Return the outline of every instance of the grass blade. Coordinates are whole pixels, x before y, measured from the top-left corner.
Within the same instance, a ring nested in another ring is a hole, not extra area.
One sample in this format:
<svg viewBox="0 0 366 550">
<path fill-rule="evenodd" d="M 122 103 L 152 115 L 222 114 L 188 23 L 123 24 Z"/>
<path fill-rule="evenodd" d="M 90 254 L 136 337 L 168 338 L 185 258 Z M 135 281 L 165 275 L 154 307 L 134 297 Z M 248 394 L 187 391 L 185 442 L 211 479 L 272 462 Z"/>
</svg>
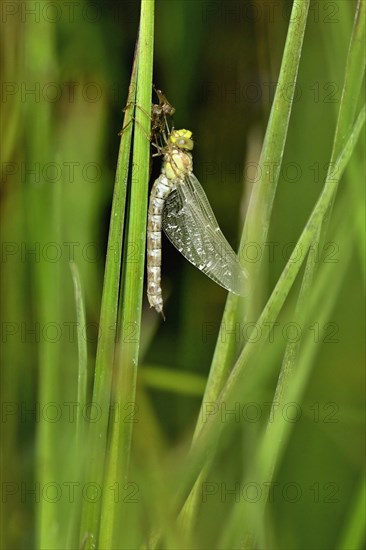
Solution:
<svg viewBox="0 0 366 550">
<path fill-rule="evenodd" d="M 90 458 L 86 478 L 91 483 L 95 484 L 95 495 L 91 494 L 89 499 L 83 501 L 83 510 L 80 537 L 80 541 L 86 539 L 86 548 L 91 548 L 95 546 L 100 518 L 100 505 L 98 501 L 97 488 L 102 487 L 107 438 L 108 420 L 111 394 L 112 372 L 116 334 L 118 301 L 122 252 L 122 242 L 125 212 L 128 172 L 132 133 L 132 117 L 134 112 L 130 109 L 126 109 L 123 125 L 124 130 L 122 134 L 119 152 L 111 213 L 101 308 L 93 394 L 93 402 L 97 404 L 102 412 L 100 421 L 90 424 L 89 441 L 89 448 Z M 136 85 L 136 55 L 129 88 L 127 104 L 134 104 Z"/>
<path fill-rule="evenodd" d="M 141 108 L 136 110 L 136 122 L 134 138 L 131 196 L 127 235 L 127 244 L 125 258 L 125 277 L 123 283 L 122 297 L 121 326 L 115 364 L 116 372 L 115 405 L 121 411 L 127 404 L 135 404 L 137 370 L 141 321 L 143 280 L 145 255 L 146 221 L 150 154 L 150 143 L 147 138 L 150 134 L 150 118 L 146 116 L 146 112 L 150 112 L 151 104 L 153 49 L 154 1 L 144 0 L 141 4 L 140 29 L 140 45 L 138 56 L 137 93 L 136 97 L 137 103 Z M 128 479 L 133 423 L 121 420 L 112 424 L 111 445 L 105 483 L 110 486 L 117 481 L 124 487 Z M 115 502 L 112 494 L 106 494 L 103 504 L 102 515 L 102 525 L 99 544 L 101 548 L 117 548 L 121 546 L 126 529 L 127 509 L 121 499 Z"/>
<path fill-rule="evenodd" d="M 82 289 L 79 270 L 76 263 L 70 261 L 70 269 L 73 281 L 76 307 L 77 330 L 78 352 L 78 372 L 77 405 L 75 440 L 73 449 L 74 455 L 73 463 L 77 464 L 79 458 L 83 456 L 83 452 L 86 442 L 86 435 L 84 413 L 86 405 L 88 401 L 88 391 L 87 352 L 87 342 L 84 331 L 86 326 L 86 320 L 84 294 Z M 73 511 L 70 515 L 70 519 L 68 531 L 67 548 L 72 548 L 76 543 L 80 526 L 81 499 L 78 494 L 71 506 Z M 82 479 L 82 472 L 75 468 L 78 475 L 78 479 Z"/>
<path fill-rule="evenodd" d="M 364 471 L 356 493 L 354 504 L 349 515 L 349 520 L 340 542 L 337 548 L 340 550 L 347 550 L 351 548 L 360 548 L 362 547 L 365 534 L 365 509 L 366 487 L 366 481 Z"/>
<path fill-rule="evenodd" d="M 80 274 L 77 266 L 74 262 L 70 262 L 70 268 L 72 276 L 74 288 L 77 320 L 77 334 L 79 358 L 78 365 L 78 390 L 77 394 L 78 400 L 78 404 L 76 430 L 76 437 L 79 447 L 84 443 L 83 425 L 84 423 L 82 413 L 87 402 L 87 342 L 84 334 L 84 330 L 86 326 L 86 321 L 84 297 L 81 285 Z"/>
</svg>

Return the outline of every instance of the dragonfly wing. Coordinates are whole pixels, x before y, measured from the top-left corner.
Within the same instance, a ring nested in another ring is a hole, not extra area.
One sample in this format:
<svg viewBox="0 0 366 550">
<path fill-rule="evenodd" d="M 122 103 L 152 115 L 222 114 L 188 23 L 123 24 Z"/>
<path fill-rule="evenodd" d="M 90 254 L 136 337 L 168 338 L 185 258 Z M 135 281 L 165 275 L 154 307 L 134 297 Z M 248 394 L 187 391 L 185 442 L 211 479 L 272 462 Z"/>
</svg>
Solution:
<svg viewBox="0 0 366 550">
<path fill-rule="evenodd" d="M 241 295 L 245 295 L 245 281 L 247 277 L 246 273 L 240 264 L 239 259 L 222 233 L 203 189 L 194 174 L 188 174 L 183 182 L 179 182 L 167 198 L 164 206 L 162 223 L 164 231 L 176 248 L 194 265 L 217 283 L 231 292 Z"/>
</svg>

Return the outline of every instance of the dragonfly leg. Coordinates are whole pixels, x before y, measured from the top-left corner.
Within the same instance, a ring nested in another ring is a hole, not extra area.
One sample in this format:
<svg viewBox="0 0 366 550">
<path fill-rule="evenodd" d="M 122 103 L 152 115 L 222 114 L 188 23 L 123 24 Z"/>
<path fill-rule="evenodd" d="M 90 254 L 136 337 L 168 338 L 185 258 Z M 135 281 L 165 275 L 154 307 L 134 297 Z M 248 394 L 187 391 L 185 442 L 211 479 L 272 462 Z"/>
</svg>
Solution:
<svg viewBox="0 0 366 550">
<path fill-rule="evenodd" d="M 145 135 L 148 141 L 151 142 L 151 138 L 144 129 L 139 121 L 137 121 L 135 117 L 131 117 L 133 118 L 122 128 L 118 134 L 120 137 L 128 127 L 133 122 L 138 125 Z"/>
<path fill-rule="evenodd" d="M 151 142 L 151 136 L 148 136 L 147 132 L 145 130 L 139 122 L 134 115 L 133 115 L 131 119 L 121 130 L 118 134 L 118 135 L 122 135 L 124 131 L 128 128 L 131 123 L 133 122 L 139 125 L 149 142 L 150 140 Z M 123 112 L 126 112 L 129 108 L 133 107 L 135 109 L 137 108 L 152 120 L 152 116 L 144 109 L 139 105 L 135 102 L 128 102 L 123 109 Z"/>
</svg>

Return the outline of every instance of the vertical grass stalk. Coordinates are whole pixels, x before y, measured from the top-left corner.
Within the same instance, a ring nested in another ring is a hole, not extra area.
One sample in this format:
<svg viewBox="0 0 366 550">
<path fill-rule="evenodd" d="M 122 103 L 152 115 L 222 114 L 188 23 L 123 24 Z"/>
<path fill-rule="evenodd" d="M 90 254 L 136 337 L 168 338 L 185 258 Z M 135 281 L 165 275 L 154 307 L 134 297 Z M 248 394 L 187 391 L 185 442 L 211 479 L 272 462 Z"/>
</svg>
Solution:
<svg viewBox="0 0 366 550">
<path fill-rule="evenodd" d="M 116 500 L 111 492 L 104 494 L 101 527 L 99 544 L 101 548 L 121 548 L 121 538 L 126 531 L 128 510 L 123 504 L 123 489 L 129 477 L 129 467 L 133 426 L 133 421 L 125 421 L 126 411 L 131 407 L 138 414 L 135 401 L 138 358 L 140 335 L 146 232 L 148 186 L 150 155 L 150 142 L 147 138 L 150 134 L 150 118 L 145 114 L 151 111 L 151 101 L 153 54 L 154 4 L 153 0 L 142 0 L 141 7 L 138 60 L 136 104 L 141 108 L 136 109 L 136 121 L 134 137 L 130 207 L 128 221 L 124 271 L 125 275 L 122 291 L 119 337 L 115 361 L 116 383 L 114 397 L 115 401 L 114 406 L 118 415 L 112 424 L 111 444 L 105 483 L 108 488 L 118 482 L 119 496 Z"/>
<path fill-rule="evenodd" d="M 118 301 L 120 282 L 123 234 L 130 152 L 131 147 L 133 110 L 126 109 L 123 124 L 123 129 L 118 158 L 110 222 L 101 307 L 93 393 L 93 401 L 102 413 L 98 422 L 91 423 L 88 436 L 89 460 L 85 480 L 95 486 L 95 494 L 90 494 L 90 498 L 83 500 L 83 505 L 80 535 L 80 540 L 86 540 L 86 548 L 93 548 L 96 544 L 100 518 L 100 509 L 98 489 L 103 487 L 103 482 L 111 391 L 112 376 L 117 324 Z M 130 82 L 127 104 L 134 104 L 136 88 L 136 54 Z"/>
</svg>

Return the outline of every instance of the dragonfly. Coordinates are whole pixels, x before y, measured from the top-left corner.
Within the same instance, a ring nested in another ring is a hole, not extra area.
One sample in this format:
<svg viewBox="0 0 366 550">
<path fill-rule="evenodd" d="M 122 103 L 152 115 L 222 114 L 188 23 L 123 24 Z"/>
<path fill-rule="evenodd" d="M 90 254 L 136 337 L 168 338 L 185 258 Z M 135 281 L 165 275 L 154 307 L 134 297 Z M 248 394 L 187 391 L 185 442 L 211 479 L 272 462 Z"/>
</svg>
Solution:
<svg viewBox="0 0 366 550">
<path fill-rule="evenodd" d="M 164 317 L 161 281 L 161 259 L 162 255 L 161 236 L 162 229 L 173 244 L 185 258 L 218 284 L 234 294 L 245 296 L 247 272 L 241 265 L 238 257 L 222 233 L 203 188 L 193 173 L 192 151 L 194 146 L 191 131 L 184 129 L 172 130 L 166 139 L 166 144 L 159 153 L 163 158 L 161 173 L 154 183 L 150 194 L 147 227 L 147 294 L 149 305 Z"/>
</svg>

